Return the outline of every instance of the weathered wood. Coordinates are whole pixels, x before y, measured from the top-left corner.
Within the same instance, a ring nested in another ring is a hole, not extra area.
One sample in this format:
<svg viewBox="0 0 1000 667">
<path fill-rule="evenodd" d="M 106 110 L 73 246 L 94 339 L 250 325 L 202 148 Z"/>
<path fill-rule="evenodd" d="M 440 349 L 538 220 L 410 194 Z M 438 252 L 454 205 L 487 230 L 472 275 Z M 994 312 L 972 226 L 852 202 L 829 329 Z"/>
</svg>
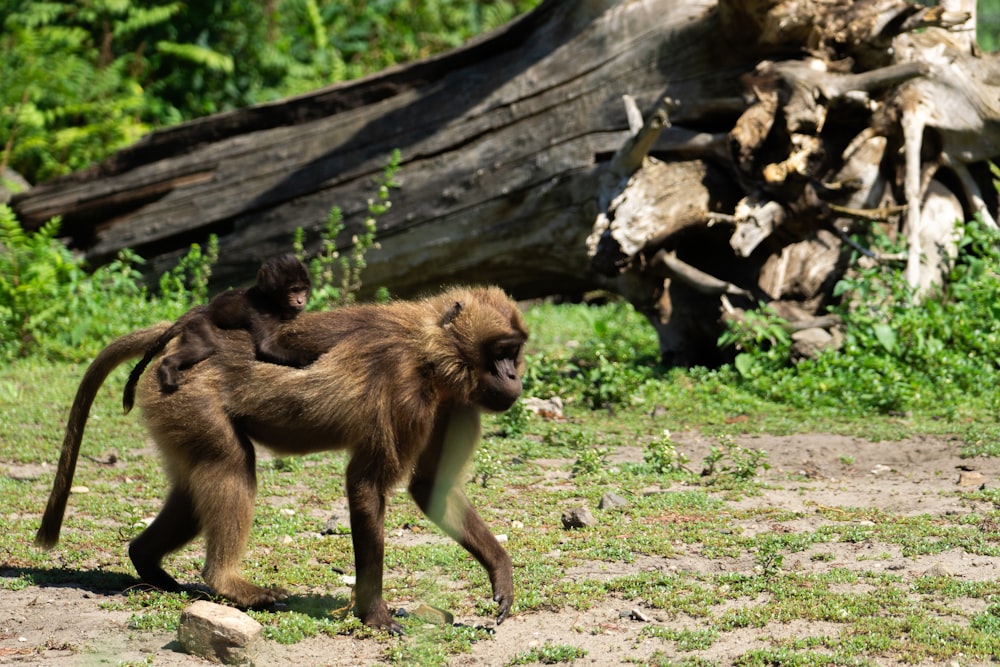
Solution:
<svg viewBox="0 0 1000 667">
<path fill-rule="evenodd" d="M 95 262 L 105 261 L 125 246 L 154 257 L 153 268 L 167 266 L 189 243 L 219 233 L 222 256 L 214 277 L 220 286 L 245 281 L 261 258 L 287 248 L 296 226 L 316 233 L 333 204 L 343 208 L 348 226 L 341 244 L 346 247 L 373 191 L 372 184 L 393 148 L 401 149 L 403 161 L 390 213 L 380 220 L 380 250 L 371 252 L 364 283 L 405 295 L 453 281 L 490 279 L 522 295 L 586 289 L 600 281 L 588 266 L 584 242 L 593 216 L 598 168 L 629 134 L 621 94 L 628 91 L 644 106 L 654 105 L 668 85 L 665 75 L 673 71 L 701 72 L 673 86 L 684 98 L 706 100 L 738 93 L 733 80 L 701 60 L 707 27 L 694 21 L 710 7 L 710 2 L 665 3 L 660 7 L 629 3 L 551 1 L 499 33 L 431 63 L 420 63 L 281 103 L 204 119 L 156 133 L 123 155 L 88 173 L 36 187 L 14 203 L 25 225 L 34 226 L 56 213 L 64 216 L 64 231 Z M 661 52 L 665 37 L 674 31 L 679 39 L 669 53 Z"/>
<path fill-rule="evenodd" d="M 33 188 L 12 201 L 22 221 L 30 228 L 59 213 L 65 234 L 97 264 L 128 246 L 151 258 L 154 271 L 166 267 L 192 242 L 219 233 L 222 256 L 214 277 L 218 288 L 245 281 L 264 257 L 287 250 L 295 228 L 304 227 L 313 243 L 332 205 L 342 207 L 347 223 L 341 247 L 357 232 L 376 179 L 394 148 L 404 156 L 390 212 L 379 220 L 378 249 L 369 253 L 364 285 L 406 296 L 452 282 L 495 282 L 524 297 L 606 288 L 628 297 L 656 326 L 667 362 L 712 363 L 721 359 L 714 345 L 723 315 L 769 303 L 802 326 L 816 327 L 852 251 L 882 260 L 849 237 L 874 225 L 909 241 L 908 278 L 928 294 L 955 251 L 954 217 L 981 214 L 989 223 L 997 219 L 997 200 L 986 161 L 1000 152 L 1000 60 L 976 50 L 972 0 L 951 0 L 939 8 L 892 0 L 548 0 L 525 17 L 450 54 L 292 99 L 208 118 L 158 132 L 91 170 Z"/>
</svg>

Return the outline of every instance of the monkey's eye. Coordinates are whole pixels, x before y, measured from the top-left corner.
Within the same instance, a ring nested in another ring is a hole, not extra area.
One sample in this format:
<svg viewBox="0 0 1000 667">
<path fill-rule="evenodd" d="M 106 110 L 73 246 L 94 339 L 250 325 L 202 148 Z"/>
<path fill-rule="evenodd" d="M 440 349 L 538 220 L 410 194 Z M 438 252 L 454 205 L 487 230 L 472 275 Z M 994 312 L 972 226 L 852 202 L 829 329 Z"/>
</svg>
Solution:
<svg viewBox="0 0 1000 667">
<path fill-rule="evenodd" d="M 507 345 L 502 345 L 494 348 L 493 353 L 494 358 L 499 359 L 516 359 L 520 356 L 521 346 L 516 344 L 511 344 Z"/>
</svg>

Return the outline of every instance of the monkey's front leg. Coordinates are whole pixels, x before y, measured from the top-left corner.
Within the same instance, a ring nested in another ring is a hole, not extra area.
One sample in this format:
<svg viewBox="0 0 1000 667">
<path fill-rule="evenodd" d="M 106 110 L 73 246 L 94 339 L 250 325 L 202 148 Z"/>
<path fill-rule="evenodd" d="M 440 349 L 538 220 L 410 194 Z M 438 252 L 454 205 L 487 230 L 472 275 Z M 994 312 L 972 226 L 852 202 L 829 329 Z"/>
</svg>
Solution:
<svg viewBox="0 0 1000 667">
<path fill-rule="evenodd" d="M 363 460 L 364 456 L 354 456 L 348 466 L 346 476 L 352 538 L 355 555 L 356 573 L 355 596 L 355 613 L 367 626 L 386 630 L 393 634 L 404 634 L 402 626 L 393 618 L 383 597 L 384 536 L 385 492 L 372 478 L 375 467 L 371 461 Z"/>
<path fill-rule="evenodd" d="M 514 597 L 512 564 L 509 556 L 488 527 L 469 502 L 460 486 L 466 464 L 479 438 L 479 411 L 471 406 L 454 406 L 439 415 L 431 442 L 420 456 L 409 487 L 410 494 L 424 513 L 471 554 L 486 569 L 491 582 L 494 600 L 498 603 L 497 624 L 502 623 L 509 613 Z"/>
<path fill-rule="evenodd" d="M 468 501 L 464 493 L 456 485 L 446 489 L 440 483 L 422 476 L 415 476 L 409 489 L 412 496 L 424 513 L 471 554 L 486 570 L 490 579 L 494 600 L 498 605 L 496 623 L 501 624 L 508 616 L 514 597 L 512 563 L 507 553 L 482 519 Z M 445 497 L 440 505 L 437 499 L 441 495 Z"/>
</svg>

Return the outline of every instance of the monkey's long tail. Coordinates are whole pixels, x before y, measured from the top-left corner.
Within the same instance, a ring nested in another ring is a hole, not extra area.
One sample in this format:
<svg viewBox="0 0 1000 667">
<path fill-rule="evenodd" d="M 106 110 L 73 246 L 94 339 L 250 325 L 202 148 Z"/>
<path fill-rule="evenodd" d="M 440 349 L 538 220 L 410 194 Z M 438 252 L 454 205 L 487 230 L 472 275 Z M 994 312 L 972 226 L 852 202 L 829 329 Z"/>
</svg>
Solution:
<svg viewBox="0 0 1000 667">
<path fill-rule="evenodd" d="M 35 541 L 36 546 L 51 548 L 57 543 L 78 457 L 82 437 L 93 401 L 99 389 L 111 371 L 126 360 L 140 356 L 167 328 L 170 324 L 165 322 L 145 329 L 134 331 L 113 341 L 99 353 L 86 370 L 77 391 L 69 415 L 54 483 Z"/>
</svg>

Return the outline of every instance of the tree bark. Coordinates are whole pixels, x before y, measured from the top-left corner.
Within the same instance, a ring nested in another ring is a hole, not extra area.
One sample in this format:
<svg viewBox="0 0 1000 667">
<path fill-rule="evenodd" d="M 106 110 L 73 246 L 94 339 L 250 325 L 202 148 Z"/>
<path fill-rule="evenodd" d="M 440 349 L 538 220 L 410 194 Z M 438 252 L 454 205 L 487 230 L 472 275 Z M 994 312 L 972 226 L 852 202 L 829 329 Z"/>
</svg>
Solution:
<svg viewBox="0 0 1000 667">
<path fill-rule="evenodd" d="M 403 159 L 389 213 L 379 219 L 378 249 L 370 252 L 363 283 L 404 297 L 454 282 L 496 282 L 520 297 L 578 293 L 599 287 L 623 294 L 654 323 L 668 363 L 716 363 L 722 359 L 714 343 L 724 315 L 769 302 L 789 318 L 809 322 L 824 311 L 856 245 L 844 239 L 875 224 L 908 241 L 906 275 L 919 290 L 931 290 L 954 251 L 954 217 L 998 217 L 987 161 L 1000 151 L 998 61 L 976 50 L 972 0 L 954 0 L 941 7 L 870 0 L 547 0 L 532 13 L 454 52 L 285 101 L 227 113 L 159 131 L 90 170 L 32 188 L 12 201 L 28 228 L 62 214 L 66 236 L 96 264 L 127 246 L 150 258 L 155 272 L 169 266 L 189 244 L 218 233 L 222 257 L 213 274 L 217 288 L 250 280 L 262 258 L 288 250 L 297 226 L 314 243 L 332 205 L 343 209 L 347 226 L 339 245 L 349 247 L 390 151 L 400 148 Z"/>
</svg>

